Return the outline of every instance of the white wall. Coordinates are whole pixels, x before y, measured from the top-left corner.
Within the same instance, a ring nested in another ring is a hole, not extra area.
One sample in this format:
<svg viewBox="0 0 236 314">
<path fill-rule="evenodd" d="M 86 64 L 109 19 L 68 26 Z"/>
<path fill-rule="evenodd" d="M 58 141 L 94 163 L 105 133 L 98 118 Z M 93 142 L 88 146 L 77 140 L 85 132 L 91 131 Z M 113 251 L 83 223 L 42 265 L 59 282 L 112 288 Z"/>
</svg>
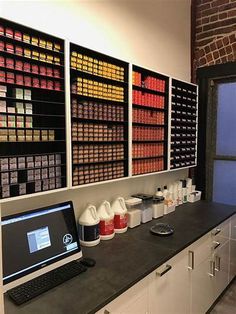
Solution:
<svg viewBox="0 0 236 314">
<path fill-rule="evenodd" d="M 148 0 L 142 1 L 129 0 L 125 1 L 111 0 L 55 1 L 0 1 L 0 16 L 62 38 L 67 38 L 73 42 L 127 61 L 159 71 L 184 80 L 190 80 L 190 0 Z M 68 199 L 74 200 L 77 216 L 81 211 L 88 201 L 97 204 L 104 199 L 110 200 L 117 195 L 127 196 L 136 192 L 142 192 L 153 193 L 156 186 L 162 186 L 174 180 L 183 178 L 187 176 L 187 170 L 180 170 L 172 173 L 148 176 L 144 178 L 136 178 L 113 183 L 107 183 L 92 187 L 84 187 L 76 190 L 50 194 L 46 196 L 35 197 L 2 205 L 2 211 L 3 215 L 9 214 L 16 211 L 29 209 Z"/>
<path fill-rule="evenodd" d="M 0 0 L 0 16 L 43 31 L 62 37 L 67 38 L 76 43 L 143 66 L 186 80 L 190 80 L 190 0 L 76 0 L 38 0 L 24 1 Z"/>
</svg>

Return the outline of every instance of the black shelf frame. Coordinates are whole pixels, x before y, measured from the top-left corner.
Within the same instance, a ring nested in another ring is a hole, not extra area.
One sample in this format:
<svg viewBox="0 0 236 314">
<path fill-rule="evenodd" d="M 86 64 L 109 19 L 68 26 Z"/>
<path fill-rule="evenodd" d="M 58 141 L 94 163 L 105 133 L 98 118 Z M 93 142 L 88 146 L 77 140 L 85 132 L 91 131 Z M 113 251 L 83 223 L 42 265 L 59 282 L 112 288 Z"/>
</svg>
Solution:
<svg viewBox="0 0 236 314">
<path fill-rule="evenodd" d="M 16 102 L 33 103 L 49 104 L 56 105 L 62 105 L 66 104 L 63 102 L 47 101 L 34 99 L 30 100 L 17 98 L 12 97 L 8 97 L 9 96 L 5 97 L 0 97 L 0 100 L 5 100 L 9 102 Z M 4 85 L 6 83 L 0 83 L 0 85 Z M 26 89 L 28 89 L 27 87 Z"/>
<path fill-rule="evenodd" d="M 20 60 L 22 61 L 36 63 L 37 65 L 48 66 L 55 67 L 59 69 L 64 69 L 64 65 L 60 64 L 61 65 L 36 59 L 22 55 L 9 52 L 5 50 L 1 50 L 1 54 L 5 57 L 9 58 L 13 58 L 15 60 Z"/>
<path fill-rule="evenodd" d="M 0 112 L 0 115 L 5 115 L 9 116 L 7 115 L 14 116 L 20 116 L 35 117 L 47 117 L 62 118 L 64 119 L 64 116 L 63 115 L 59 115 L 45 114 L 33 114 L 19 113 L 15 112 L 15 113 L 4 112 Z M 56 128 L 51 128 L 54 129 Z M 44 129 L 43 127 L 42 129 Z"/>
<path fill-rule="evenodd" d="M 157 108 L 149 106 L 141 105 L 132 103 L 132 108 L 141 109 L 158 112 L 164 112 L 164 124 L 155 124 L 145 123 L 133 122 L 131 126 L 142 126 L 164 128 L 164 140 L 138 140 L 132 139 L 132 143 L 164 143 L 164 154 L 160 158 L 163 158 L 164 162 L 164 166 L 162 171 L 167 170 L 168 164 L 168 133 L 169 117 L 168 119 L 169 113 L 169 77 L 154 71 L 147 69 L 141 67 L 136 65 L 133 65 L 132 71 L 141 73 L 141 80 L 142 82 L 146 76 L 151 76 L 157 79 L 164 80 L 165 82 L 165 91 L 158 91 L 147 88 L 142 86 L 132 85 L 132 89 L 140 91 L 143 93 L 147 93 L 162 96 L 164 97 L 164 108 Z M 138 158 L 132 157 L 133 162 L 138 159 L 148 159 L 150 158 Z M 152 158 L 159 158 L 159 157 L 149 157 Z M 150 172 L 145 172 L 146 174 Z M 139 174 L 134 174 L 137 175 Z"/>
<path fill-rule="evenodd" d="M 133 90 L 137 90 L 142 92 L 144 93 L 155 94 L 153 95 L 167 96 L 168 93 L 167 92 L 163 92 L 150 89 L 145 87 L 141 87 L 136 85 L 132 85 Z"/>
<path fill-rule="evenodd" d="M 71 116 L 71 121 L 75 121 L 87 123 L 106 124 L 110 126 L 113 125 L 119 125 L 123 126 L 124 132 L 124 140 L 120 140 L 114 141 L 110 140 L 104 141 L 93 141 L 95 140 L 83 141 L 80 140 L 76 141 L 72 140 L 72 150 L 73 148 L 73 143 L 77 143 L 79 146 L 82 145 L 94 144 L 98 145 L 111 144 L 124 144 L 124 158 L 116 160 L 106 160 L 94 162 L 82 163 L 73 163 L 73 149 L 72 152 L 72 168 L 90 165 L 105 164 L 123 162 L 124 166 L 124 177 L 128 176 L 128 145 L 129 147 L 128 134 L 129 130 L 128 123 L 129 114 L 128 113 L 128 101 L 129 93 L 128 95 L 129 79 L 129 65 L 128 63 L 98 52 L 92 50 L 72 43 L 70 43 L 70 57 L 72 56 L 72 52 L 75 51 L 78 53 L 97 60 L 100 61 L 109 63 L 124 68 L 124 81 L 118 80 L 111 78 L 104 77 L 98 74 L 92 73 L 70 67 L 71 82 L 69 83 L 73 84 L 77 77 L 90 79 L 101 83 L 108 84 L 119 87 L 122 87 L 124 90 L 124 101 L 109 100 L 107 99 L 97 97 L 81 95 L 71 92 L 71 99 L 76 99 L 79 103 L 88 102 L 92 102 L 102 104 L 100 105 L 122 106 L 124 110 L 124 121 L 116 121 L 100 119 L 95 119 L 76 117 Z M 90 183 L 94 183 L 94 180 Z M 95 182 L 100 182 L 100 180 Z"/>
<path fill-rule="evenodd" d="M 54 55 L 55 53 L 55 55 L 63 57 L 64 56 L 64 52 L 62 52 L 51 49 L 45 47 L 45 48 L 38 45 L 33 45 L 35 44 L 28 43 L 22 40 L 23 41 L 10 37 L 9 37 L 5 35 L 0 34 L 0 40 L 4 41 L 6 43 L 11 43 L 15 45 L 18 45 L 24 48 L 28 48 L 34 50 L 34 49 L 40 52 L 47 53 L 49 54 L 50 53 Z"/>
<path fill-rule="evenodd" d="M 128 160 L 126 159 L 117 159 L 115 160 L 111 160 L 99 161 L 89 162 L 77 163 L 73 163 L 73 167 L 80 166 L 78 167 L 83 166 L 92 165 L 103 164 L 116 163 L 121 162 L 125 162 Z"/>
<path fill-rule="evenodd" d="M 62 77 L 58 77 L 46 75 L 43 75 L 39 73 L 35 73 L 31 71 L 18 70 L 18 69 L 8 67 L 4 66 L 0 66 L 0 70 L 9 72 L 13 72 L 18 73 L 24 75 L 30 76 L 31 77 L 42 78 L 55 81 L 55 80 L 64 82 L 64 78 Z"/>
<path fill-rule="evenodd" d="M 66 146 L 65 94 L 65 67 L 64 40 L 14 22 L 0 18 L 0 24 L 6 29 L 7 27 L 13 29 L 13 32 L 19 31 L 23 34 L 27 34 L 34 37 L 59 44 L 61 48 L 61 52 L 29 43 L 19 40 L 4 35 L 0 35 L 0 40 L 5 43 L 13 44 L 14 48 L 13 54 L 5 49 L 0 52 L 3 57 L 10 58 L 19 61 L 27 62 L 31 65 L 40 65 L 59 70 L 60 77 L 51 76 L 15 68 L 8 67 L 6 63 L 0 67 L 0 70 L 7 73 L 19 74 L 33 78 L 40 78 L 55 82 L 56 81 L 61 83 L 61 90 L 50 89 L 19 84 L 7 81 L 0 83 L 0 85 L 7 87 L 6 97 L 0 97 L 1 100 L 5 101 L 7 107 L 14 107 L 15 103 L 32 104 L 32 114 L 24 112 L 25 113 L 11 112 L 0 112 L 0 115 L 11 116 L 22 116 L 24 121 L 28 117 L 32 117 L 33 124 L 33 128 L 23 127 L 0 127 L 1 130 L 55 130 L 55 140 L 39 141 L 12 141 L 0 142 L 1 146 L 1 151 L 0 158 L 29 157 L 56 154 L 60 154 L 62 163 L 40 167 L 9 169 L 1 172 L 8 172 L 17 171 L 18 174 L 28 170 L 40 169 L 54 167 L 61 167 L 61 174 L 59 177 L 47 178 L 49 179 L 60 178 L 62 183 L 60 188 L 66 187 L 67 181 L 67 167 L 66 163 L 67 159 Z M 32 51 L 42 52 L 49 55 L 60 58 L 60 65 L 42 60 L 36 59 L 15 53 L 15 46 L 23 48 L 28 48 Z M 26 194 L 38 193 L 34 191 L 34 182 L 25 181 L 10 185 L 10 197 L 15 197 L 19 196 L 19 183 L 26 183 L 27 189 Z M 31 91 L 31 99 L 22 99 L 14 97 L 13 90 L 15 88 Z M 40 192 L 45 192 L 42 188 Z"/>
<path fill-rule="evenodd" d="M 13 88 L 17 88 L 28 89 L 37 90 L 46 91 L 50 93 L 65 93 L 65 91 L 63 90 L 48 89 L 46 88 L 36 87 L 25 85 L 13 83 L 7 82 L 0 82 L 0 85 L 5 85 Z"/>
<path fill-rule="evenodd" d="M 172 85 L 171 89 L 172 93 L 171 98 L 171 141 L 170 148 L 171 152 L 170 169 L 186 167 L 188 165 L 181 165 L 176 168 L 176 163 L 180 164 L 178 163 L 185 161 L 191 163 L 193 158 L 196 160 L 196 152 L 197 132 L 197 110 L 197 87 L 192 84 L 180 81 L 181 80 L 172 79 Z M 190 140 L 195 140 L 195 143 L 181 143 L 184 141 L 188 141 Z M 181 129 L 183 128 L 176 129 L 176 126 L 186 126 L 185 130 Z M 181 147 L 181 151 L 176 153 L 175 149 L 177 147 Z M 185 155 L 191 155 L 193 153 L 195 157 L 185 158 Z M 182 148 L 190 148 L 190 151 L 184 150 L 183 152 Z M 173 140 L 180 142 L 179 144 L 173 143 Z M 182 119 L 189 120 L 193 121 L 182 121 Z M 179 158 L 176 161 L 176 155 Z M 180 120 L 180 121 L 175 120 L 177 119 Z M 175 135 L 179 134 L 179 136 Z"/>
<path fill-rule="evenodd" d="M 132 126 L 140 126 L 155 127 L 161 127 L 165 128 L 169 126 L 165 124 L 157 124 L 147 123 L 135 122 L 131 123 L 134 125 Z"/>
<path fill-rule="evenodd" d="M 128 106 L 128 101 L 119 102 L 119 101 L 104 99 L 105 98 L 101 98 L 90 96 L 80 95 L 75 93 L 71 93 L 71 98 L 73 98 L 73 97 L 82 101 L 84 100 L 85 101 L 91 101 L 103 103 L 108 104 L 119 105 Z"/>
<path fill-rule="evenodd" d="M 94 119 L 87 118 L 73 117 L 72 115 L 71 119 L 75 121 L 87 123 L 91 123 L 106 124 L 112 125 L 112 124 L 116 125 L 117 124 L 122 124 L 120 125 L 128 124 L 128 121 L 116 121 L 110 120 Z"/>
<path fill-rule="evenodd" d="M 54 164 L 54 165 L 43 166 L 37 167 L 21 168 L 14 169 L 4 170 L 0 170 L 0 173 L 5 173 L 9 172 L 22 171 L 33 170 L 37 170 L 47 168 L 65 167 L 67 165 L 65 164 L 57 164 L 59 165 Z"/>
<path fill-rule="evenodd" d="M 143 140 L 139 139 L 141 140 L 133 140 L 134 143 L 165 143 L 168 141 L 166 140 Z"/>
<path fill-rule="evenodd" d="M 153 111 L 158 111 L 165 112 L 169 110 L 166 108 L 159 108 L 147 106 L 144 105 L 132 104 L 133 108 L 142 109 Z"/>
<path fill-rule="evenodd" d="M 155 155 L 157 156 L 152 156 L 138 157 L 133 157 L 132 160 L 136 160 L 151 159 L 162 158 L 165 156 L 163 155 Z"/>
<path fill-rule="evenodd" d="M 72 140 L 73 143 L 77 143 L 81 145 L 85 144 L 84 145 L 95 143 L 96 144 L 119 144 L 128 143 L 128 140 L 116 140 L 112 141 L 112 140 L 101 141 L 93 140 L 89 141 L 85 140 L 87 141 L 76 140 Z"/>
<path fill-rule="evenodd" d="M 132 174 L 133 177 L 137 176 L 141 176 L 147 174 L 155 174 L 156 173 L 165 171 L 165 168 L 164 170 L 160 170 L 156 171 L 158 170 L 153 171 L 143 172 L 136 174 Z"/>
<path fill-rule="evenodd" d="M 71 80 L 74 81 L 78 76 L 82 78 L 86 78 L 91 80 L 95 80 L 102 83 L 113 85 L 121 87 L 127 87 L 128 83 L 129 82 L 112 79 L 98 75 L 90 73 L 90 72 L 79 70 L 72 68 L 70 68 L 71 76 Z"/>
</svg>

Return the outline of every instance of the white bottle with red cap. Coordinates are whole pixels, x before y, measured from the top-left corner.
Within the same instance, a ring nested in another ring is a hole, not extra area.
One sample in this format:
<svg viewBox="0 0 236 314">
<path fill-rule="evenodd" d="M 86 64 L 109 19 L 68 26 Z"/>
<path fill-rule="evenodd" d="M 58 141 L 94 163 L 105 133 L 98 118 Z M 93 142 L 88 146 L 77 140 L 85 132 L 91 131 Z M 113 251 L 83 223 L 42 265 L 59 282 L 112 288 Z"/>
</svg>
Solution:
<svg viewBox="0 0 236 314">
<path fill-rule="evenodd" d="M 114 214 L 112 210 L 111 209 L 110 203 L 108 201 L 104 200 L 97 210 L 97 213 L 100 219 L 99 228 L 99 232 L 101 240 L 108 240 L 113 238 L 115 234 L 114 229 Z"/>
<path fill-rule="evenodd" d="M 125 203 L 125 201 L 123 197 L 120 197 L 116 198 L 111 207 L 114 214 L 114 229 L 115 233 L 122 233 L 126 232 L 128 227 L 127 220 L 127 209 Z"/>
</svg>

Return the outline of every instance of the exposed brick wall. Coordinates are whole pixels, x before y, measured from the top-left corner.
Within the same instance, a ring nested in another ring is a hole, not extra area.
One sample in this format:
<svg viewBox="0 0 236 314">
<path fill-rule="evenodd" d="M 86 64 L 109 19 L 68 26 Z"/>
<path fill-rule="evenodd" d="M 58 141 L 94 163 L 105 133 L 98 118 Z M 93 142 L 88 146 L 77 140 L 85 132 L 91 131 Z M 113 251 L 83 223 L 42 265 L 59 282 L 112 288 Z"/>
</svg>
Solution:
<svg viewBox="0 0 236 314">
<path fill-rule="evenodd" d="M 195 77 L 196 69 L 200 67 L 236 61 L 236 0 L 196 0 L 192 2 L 193 10 L 195 10 L 195 19 L 192 23 L 194 37 L 193 46 L 193 75 L 192 80 L 195 81 Z"/>
</svg>

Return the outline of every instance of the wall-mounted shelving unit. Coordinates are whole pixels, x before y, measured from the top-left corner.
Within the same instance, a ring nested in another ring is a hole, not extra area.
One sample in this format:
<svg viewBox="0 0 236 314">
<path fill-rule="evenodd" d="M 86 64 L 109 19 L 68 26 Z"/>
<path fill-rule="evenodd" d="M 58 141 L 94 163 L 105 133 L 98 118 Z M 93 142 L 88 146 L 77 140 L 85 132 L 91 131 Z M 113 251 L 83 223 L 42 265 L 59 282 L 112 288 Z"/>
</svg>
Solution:
<svg viewBox="0 0 236 314">
<path fill-rule="evenodd" d="M 72 166 L 72 185 L 75 186 L 110 180 L 128 176 L 128 63 L 113 58 L 71 43 L 70 46 L 70 73 L 71 95 L 71 112 Z"/>
<path fill-rule="evenodd" d="M 1 147 L 0 158 L 0 198 L 6 198 L 61 188 L 66 186 L 66 152 L 65 117 L 64 50 L 64 40 L 49 35 L 9 21 L 4 19 L 0 19 L 0 143 Z"/>
<path fill-rule="evenodd" d="M 0 199 L 5 202 L 7 198 L 62 188 L 79 187 L 135 176 L 143 176 L 171 170 L 191 167 L 196 165 L 197 130 L 197 86 L 114 58 L 66 41 L 69 59 L 65 60 L 65 41 L 55 37 L 0 18 Z M 132 72 L 132 85 L 129 76 L 129 67 Z M 65 118 L 65 111 L 72 112 Z M 128 100 L 132 93 L 132 105 Z M 65 76 L 68 83 L 65 91 Z M 65 104 L 65 94 L 69 95 Z M 65 69 L 65 64 L 71 66 Z M 66 135 L 66 127 L 69 131 Z"/>
<path fill-rule="evenodd" d="M 168 144 L 168 102 L 169 78 L 161 74 L 133 65 L 132 99 L 132 175 L 136 175 L 167 170 Z"/>
<path fill-rule="evenodd" d="M 170 153 L 170 169 L 176 169 L 178 168 L 196 166 L 197 134 L 197 102 L 198 98 L 197 94 L 198 90 L 196 85 L 195 85 L 178 80 L 172 78 L 171 95 L 171 130 Z"/>
</svg>

